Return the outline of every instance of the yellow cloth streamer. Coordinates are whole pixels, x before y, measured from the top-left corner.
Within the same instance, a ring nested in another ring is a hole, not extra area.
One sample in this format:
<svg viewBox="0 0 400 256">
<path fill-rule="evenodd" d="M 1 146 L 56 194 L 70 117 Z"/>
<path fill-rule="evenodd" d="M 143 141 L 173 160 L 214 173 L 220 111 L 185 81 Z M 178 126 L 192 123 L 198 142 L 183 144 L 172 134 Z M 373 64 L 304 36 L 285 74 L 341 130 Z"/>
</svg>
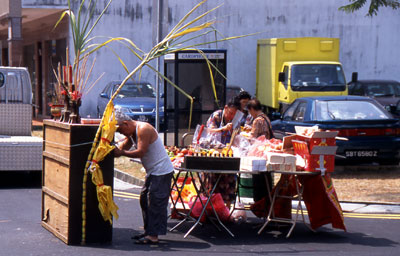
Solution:
<svg viewBox="0 0 400 256">
<path fill-rule="evenodd" d="M 115 147 L 110 145 L 111 141 L 113 140 L 114 134 L 117 128 L 114 112 L 114 106 L 112 102 L 110 102 L 107 107 L 104 113 L 103 121 L 101 131 L 101 138 L 99 143 L 96 148 L 95 152 L 92 159 L 92 164 L 89 169 L 92 173 L 92 181 L 96 186 L 97 196 L 99 204 L 98 206 L 104 220 L 109 221 L 112 225 L 112 215 L 118 220 L 118 206 L 114 203 L 113 198 L 112 190 L 110 186 L 104 185 L 103 175 L 98 163 L 104 159 Z"/>
<path fill-rule="evenodd" d="M 111 187 L 103 184 L 103 177 L 102 172 L 100 168 L 97 163 L 96 165 L 95 162 L 91 168 L 91 172 L 93 169 L 92 176 L 92 182 L 96 185 L 96 189 L 98 201 L 99 203 L 98 207 L 105 221 L 109 221 L 111 225 L 112 223 L 112 216 L 117 219 L 119 218 L 117 211 L 119 209 L 117 205 L 115 204 L 113 200 L 113 196 Z"/>
</svg>

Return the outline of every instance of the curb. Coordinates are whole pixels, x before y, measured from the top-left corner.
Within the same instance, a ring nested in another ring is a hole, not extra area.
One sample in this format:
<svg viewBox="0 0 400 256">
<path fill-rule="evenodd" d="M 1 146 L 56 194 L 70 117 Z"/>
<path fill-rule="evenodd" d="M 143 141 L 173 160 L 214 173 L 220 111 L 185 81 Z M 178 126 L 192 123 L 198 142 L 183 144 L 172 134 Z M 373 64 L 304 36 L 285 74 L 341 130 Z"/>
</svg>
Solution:
<svg viewBox="0 0 400 256">
<path fill-rule="evenodd" d="M 139 186 L 143 186 L 144 184 L 144 180 L 139 179 L 133 176 L 123 172 L 120 170 L 114 168 L 114 177 L 119 179 L 130 184 Z"/>
</svg>

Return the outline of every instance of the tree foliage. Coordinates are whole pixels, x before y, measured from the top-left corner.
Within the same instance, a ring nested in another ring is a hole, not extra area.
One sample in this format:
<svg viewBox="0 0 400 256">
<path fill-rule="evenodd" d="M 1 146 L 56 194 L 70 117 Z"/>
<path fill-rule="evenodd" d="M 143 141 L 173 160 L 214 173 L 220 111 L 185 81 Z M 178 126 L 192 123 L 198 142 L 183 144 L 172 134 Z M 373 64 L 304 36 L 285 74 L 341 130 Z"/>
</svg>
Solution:
<svg viewBox="0 0 400 256">
<path fill-rule="evenodd" d="M 369 0 L 370 2 L 368 11 L 366 15 L 369 16 L 377 15 L 378 11 L 380 7 L 391 7 L 392 9 L 396 9 L 400 8 L 400 4 L 399 0 Z M 346 5 L 340 7 L 339 10 L 344 11 L 348 13 L 352 13 L 359 10 L 360 9 L 366 4 L 367 4 L 367 0 L 349 0 L 350 4 Z"/>
</svg>

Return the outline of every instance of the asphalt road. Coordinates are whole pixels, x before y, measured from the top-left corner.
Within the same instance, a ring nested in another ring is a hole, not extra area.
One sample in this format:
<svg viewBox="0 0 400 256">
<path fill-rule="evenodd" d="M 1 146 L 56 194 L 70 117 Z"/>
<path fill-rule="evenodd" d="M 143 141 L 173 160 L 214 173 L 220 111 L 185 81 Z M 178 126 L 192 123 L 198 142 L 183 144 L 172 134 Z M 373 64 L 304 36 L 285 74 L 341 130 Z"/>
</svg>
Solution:
<svg viewBox="0 0 400 256">
<path fill-rule="evenodd" d="M 42 227 L 40 223 L 41 201 L 40 175 L 4 175 L 0 173 L 0 255 L 14 256 L 21 255 L 87 255 L 91 256 L 112 255 L 400 255 L 400 237 L 397 232 L 400 228 L 400 215 L 364 214 L 352 214 L 345 218 L 347 232 L 333 229 L 328 225 L 318 229 L 315 233 L 311 231 L 302 223 L 297 224 L 290 238 L 285 238 L 287 228 L 278 229 L 272 225 L 267 227 L 266 231 L 261 235 L 257 235 L 258 226 L 263 221 L 253 217 L 249 218 L 249 223 L 228 226 L 235 235 L 234 239 L 223 231 L 219 231 L 211 224 L 198 227 L 184 240 L 183 236 L 193 223 L 186 223 L 177 230 L 162 236 L 160 244 L 156 245 L 136 245 L 132 243 L 131 236 L 142 231 L 142 224 L 138 198 L 139 189 L 116 181 L 114 195 L 115 201 L 119 207 L 119 219 L 114 221 L 113 230 L 113 242 L 109 244 L 90 244 L 83 246 L 73 246 L 65 244 L 51 233 Z M 168 224 L 171 228 L 177 221 L 169 220 Z"/>
</svg>

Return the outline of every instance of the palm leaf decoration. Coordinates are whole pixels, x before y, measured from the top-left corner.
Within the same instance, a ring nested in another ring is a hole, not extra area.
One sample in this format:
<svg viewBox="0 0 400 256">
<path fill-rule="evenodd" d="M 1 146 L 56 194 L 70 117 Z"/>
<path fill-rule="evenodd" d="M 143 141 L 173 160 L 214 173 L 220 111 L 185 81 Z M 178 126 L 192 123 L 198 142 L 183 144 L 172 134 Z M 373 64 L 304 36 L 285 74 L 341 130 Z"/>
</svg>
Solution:
<svg viewBox="0 0 400 256">
<path fill-rule="evenodd" d="M 377 15 L 378 12 L 380 7 L 391 7 L 392 9 L 396 9 L 400 8 L 400 2 L 397 0 L 370 0 L 370 4 L 368 9 L 367 16 L 370 16 Z M 360 9 L 367 3 L 367 0 L 349 0 L 350 4 L 339 7 L 339 10 L 344 11 L 348 13 L 352 13 L 359 10 Z"/>
<path fill-rule="evenodd" d="M 199 15 L 191 19 L 191 16 L 208 0 L 203 0 L 193 7 L 173 28 L 165 37 L 147 52 L 142 50 L 130 40 L 122 37 L 108 38 L 102 43 L 93 43 L 94 39 L 99 37 L 90 37 L 93 30 L 113 0 L 108 1 L 100 15 L 96 19 L 92 26 L 89 25 L 94 18 L 94 13 L 97 0 L 89 0 L 87 16 L 83 17 L 84 4 L 88 1 L 82 0 L 80 4 L 76 15 L 72 12 L 70 0 L 68 0 L 68 10 L 64 11 L 55 26 L 67 15 L 69 16 L 73 39 L 75 52 L 74 69 L 76 74 L 80 74 L 79 69 L 79 63 L 83 59 L 85 64 L 87 56 L 104 47 L 111 50 L 128 74 L 111 97 L 105 109 L 108 111 L 113 108 L 112 102 L 129 79 L 133 79 L 134 74 L 140 73 L 143 67 L 148 67 L 155 72 L 160 78 L 165 80 L 190 100 L 191 104 L 190 108 L 189 129 L 190 127 L 193 104 L 193 99 L 190 95 L 175 84 L 149 64 L 151 61 L 167 54 L 185 50 L 195 50 L 202 54 L 207 62 L 209 68 L 212 85 L 216 102 L 218 103 L 213 76 L 212 67 L 220 73 L 216 67 L 208 60 L 203 52 L 196 47 L 212 43 L 216 43 L 239 38 L 245 36 L 240 36 L 217 39 L 213 41 L 189 45 L 191 41 L 213 32 L 217 34 L 214 26 L 215 20 L 208 20 L 198 25 L 197 24 L 209 14 L 221 6 L 218 6 Z M 86 235 L 86 184 L 88 171 L 93 164 L 93 157 L 99 145 L 99 140 L 100 134 L 104 134 L 104 125 L 110 122 L 105 117 L 104 113 L 92 145 L 84 171 L 82 201 L 82 236 L 81 243 L 85 245 Z M 140 61 L 139 65 L 130 71 L 122 59 L 109 45 L 114 42 L 120 43 L 129 49 L 136 58 Z M 110 215 L 106 215 L 104 219 L 110 220 Z M 110 142 L 113 138 L 109 136 L 108 139 Z M 98 177 L 102 174 L 97 173 Z M 117 215 L 115 210 L 115 216 Z"/>
</svg>

